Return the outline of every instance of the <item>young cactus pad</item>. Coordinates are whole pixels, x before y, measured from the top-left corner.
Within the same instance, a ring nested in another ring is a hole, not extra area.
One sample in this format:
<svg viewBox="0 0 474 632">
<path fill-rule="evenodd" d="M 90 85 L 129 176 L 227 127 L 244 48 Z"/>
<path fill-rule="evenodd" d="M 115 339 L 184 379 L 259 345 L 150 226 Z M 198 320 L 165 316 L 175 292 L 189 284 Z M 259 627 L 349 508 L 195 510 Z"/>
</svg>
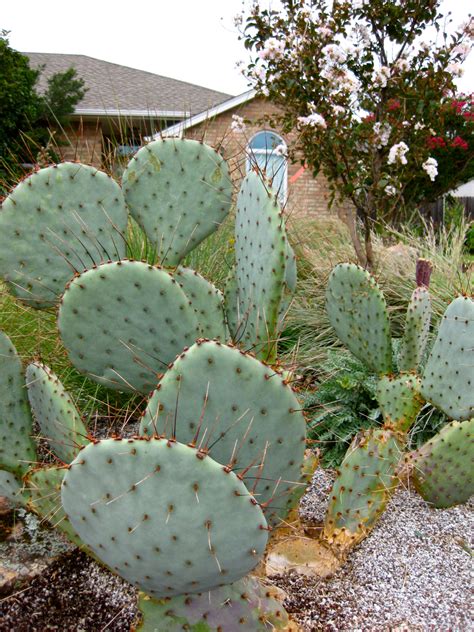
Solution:
<svg viewBox="0 0 474 632">
<path fill-rule="evenodd" d="M 227 166 L 221 156 L 210 147 L 197 141 L 184 139 L 166 139 L 153 142 L 140 149 L 131 160 L 123 175 L 123 190 L 131 213 L 144 230 L 148 238 L 156 249 L 162 265 L 176 266 L 188 252 L 194 248 L 207 236 L 218 228 L 230 210 L 232 191 L 232 185 Z"/>
<path fill-rule="evenodd" d="M 168 632 L 182 632 L 182 630 L 195 630 L 201 632 L 270 632 L 287 629 L 288 615 L 281 605 L 255 577 L 245 577 L 233 584 L 222 586 L 209 592 L 192 595 L 182 595 L 157 601 L 141 593 L 138 605 L 143 618 L 137 629 L 141 632 L 154 632 L 161 630 Z"/>
<path fill-rule="evenodd" d="M 404 335 L 401 341 L 399 352 L 398 364 L 400 371 L 416 371 L 423 356 L 428 338 L 431 316 L 431 299 L 428 290 L 424 287 L 419 287 L 414 290 L 407 310 Z"/>
<path fill-rule="evenodd" d="M 356 264 L 338 264 L 332 271 L 328 283 L 326 293 L 326 306 L 329 319 L 339 338 L 357 358 L 378 374 L 386 374 L 392 372 L 392 360 L 390 328 L 386 304 L 383 295 L 374 278 L 367 272 Z"/>
<path fill-rule="evenodd" d="M 243 483 L 234 473 L 192 447 L 164 439 L 110 440 L 93 443 L 83 449 L 68 470 L 61 488 L 64 509 L 78 535 L 110 568 L 151 596 L 158 598 L 211 590 L 223 584 L 237 581 L 255 567 L 264 551 L 267 540 L 267 524 L 260 508 Z"/>
<path fill-rule="evenodd" d="M 224 342 L 227 340 L 227 333 L 224 315 L 224 302 L 222 292 L 198 273 L 191 269 L 183 267 L 178 267 L 174 273 L 174 277 L 189 300 L 196 314 L 201 337 L 208 338 L 217 338 Z"/>
<path fill-rule="evenodd" d="M 447 425 L 419 449 L 408 456 L 405 460 L 412 465 L 412 473 L 411 477 L 417 490 L 426 501 L 439 508 L 448 507 L 466 502 L 474 493 L 474 479 L 473 475 L 474 457 L 474 419 L 461 422 L 455 421 Z"/>
<path fill-rule="evenodd" d="M 382 411 L 385 423 L 396 431 L 407 432 L 414 422 L 424 402 L 420 394 L 420 379 L 417 375 L 405 373 L 396 377 L 388 376 L 384 376 L 378 381 L 377 388 L 377 400 Z"/>
<path fill-rule="evenodd" d="M 41 436 L 46 439 L 53 453 L 64 463 L 70 463 L 76 456 L 81 446 L 88 443 L 87 432 L 80 415 L 71 399 L 69 394 L 55 374 L 46 366 L 38 362 L 33 362 L 26 369 L 26 379 L 29 400 L 33 414 L 40 428 Z"/>
<path fill-rule="evenodd" d="M 120 187 L 110 177 L 94 168 L 76 163 L 66 163 L 42 169 L 23 180 L 4 201 L 0 217 L 0 276 L 3 276 L 16 296 L 36 308 L 48 307 L 56 304 L 68 281 L 74 273 L 108 260 L 116 260 L 125 256 L 125 237 L 128 214 Z"/>
<path fill-rule="evenodd" d="M 337 478 L 331 490 L 329 504 L 325 519 L 323 539 L 344 553 L 365 538 L 383 512 L 390 497 L 398 484 L 396 468 L 401 456 L 401 447 L 394 433 L 388 430 L 370 429 L 357 435 L 349 448 L 337 474 Z"/>
<path fill-rule="evenodd" d="M 422 394 L 426 399 L 439 408 L 452 419 L 465 420 L 474 417 L 474 301 L 468 297 L 457 297 L 448 307 L 439 326 L 438 334 L 425 368 L 422 385 Z"/>
<path fill-rule="evenodd" d="M 32 436 L 32 422 L 22 364 L 14 346 L 6 334 L 0 330 L 0 469 L 8 470 L 21 476 L 36 459 L 36 448 Z"/>
<path fill-rule="evenodd" d="M 94 380 L 114 389 L 147 393 L 155 388 L 159 377 L 185 346 L 191 345 L 200 335 L 196 315 L 186 296 L 174 278 L 166 271 L 142 262 L 124 260 L 103 265 L 77 276 L 69 285 L 64 294 L 59 310 L 58 325 L 63 342 L 74 365 Z"/>
<path fill-rule="evenodd" d="M 250 172 L 243 181 L 238 195 L 235 230 L 236 271 L 235 275 L 237 281 L 240 319 L 239 330 L 239 342 L 248 350 L 254 350 L 257 355 L 265 360 L 271 359 L 276 353 L 277 330 L 279 311 L 284 291 L 288 249 L 285 226 L 276 197 L 255 172 Z"/>
<path fill-rule="evenodd" d="M 149 436 L 156 433 L 176 436 L 179 441 L 209 449 L 209 454 L 220 463 L 227 464 L 240 473 L 260 504 L 270 501 L 264 512 L 269 523 L 277 522 L 286 515 L 292 489 L 300 480 L 305 447 L 306 423 L 297 400 L 292 390 L 275 371 L 241 350 L 212 341 L 203 341 L 196 344 L 180 356 L 164 376 L 149 402 L 141 423 L 140 433 Z"/>
</svg>

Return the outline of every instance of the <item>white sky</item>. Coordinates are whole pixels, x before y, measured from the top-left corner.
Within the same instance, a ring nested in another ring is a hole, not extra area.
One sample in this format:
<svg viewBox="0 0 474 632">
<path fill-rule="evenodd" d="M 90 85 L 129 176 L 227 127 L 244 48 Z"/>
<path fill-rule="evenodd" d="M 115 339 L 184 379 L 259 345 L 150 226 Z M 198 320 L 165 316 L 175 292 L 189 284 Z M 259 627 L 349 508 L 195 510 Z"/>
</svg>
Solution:
<svg viewBox="0 0 474 632">
<path fill-rule="evenodd" d="M 238 94 L 248 89 L 247 83 L 235 66 L 237 61 L 246 57 L 246 52 L 233 24 L 233 18 L 241 9 L 243 0 L 134 0 L 77 0 L 71 3 L 60 0 L 3 0 L 0 15 L 0 28 L 10 31 L 10 45 L 19 51 L 82 54 L 172 77 L 232 94 Z M 454 26 L 466 19 L 468 12 L 468 0 L 444 0 L 443 6 L 454 12 Z M 474 92 L 474 52 L 465 63 L 465 74 L 458 85 L 466 92 Z"/>
</svg>

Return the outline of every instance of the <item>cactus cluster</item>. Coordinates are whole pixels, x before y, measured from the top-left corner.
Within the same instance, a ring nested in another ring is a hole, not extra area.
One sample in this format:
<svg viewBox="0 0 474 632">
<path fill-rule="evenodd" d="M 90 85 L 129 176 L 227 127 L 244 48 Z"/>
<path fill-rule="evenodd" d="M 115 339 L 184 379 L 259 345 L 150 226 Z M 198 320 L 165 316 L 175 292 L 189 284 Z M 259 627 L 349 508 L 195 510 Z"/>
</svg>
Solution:
<svg viewBox="0 0 474 632">
<path fill-rule="evenodd" d="M 437 337 L 423 371 L 420 367 L 426 347 L 431 317 L 431 303 L 428 288 L 430 263 L 423 260 L 418 265 L 417 278 L 420 284 L 413 292 L 407 312 L 405 329 L 396 360 L 392 359 L 392 348 L 388 313 L 382 293 L 375 280 L 368 272 L 353 264 L 340 264 L 332 271 L 327 288 L 327 310 L 331 322 L 338 335 L 354 355 L 378 375 L 377 396 L 384 422 L 383 427 L 361 432 L 353 441 L 342 463 L 332 490 L 322 537 L 344 555 L 367 534 L 383 511 L 391 494 L 399 483 L 401 474 L 408 474 L 421 495 L 436 507 L 445 507 L 465 501 L 474 493 L 474 480 L 472 476 L 474 408 L 473 388 L 474 380 L 474 300 L 465 296 L 456 298 L 448 307 L 439 328 Z M 417 451 L 406 454 L 407 435 L 425 401 L 438 407 L 454 421 Z M 398 365 L 400 373 L 394 373 L 393 367 Z"/>
<path fill-rule="evenodd" d="M 225 304 L 223 293 L 196 272 L 180 265 L 184 257 L 222 223 L 231 206 L 232 188 L 225 160 L 203 143 L 172 139 L 148 144 L 129 162 L 121 189 L 108 175 L 72 162 L 41 170 L 24 180 L 6 199 L 0 218 L 0 273 L 19 299 L 37 309 L 56 307 L 58 314 L 58 330 L 72 364 L 92 380 L 119 391 L 150 393 L 138 437 L 95 440 L 73 401 L 53 372 L 37 359 L 24 370 L 11 341 L 1 333 L 0 374 L 0 491 L 17 503 L 25 505 L 62 530 L 71 540 L 142 590 L 143 629 L 153 628 L 157 618 L 183 627 L 205 618 L 210 630 L 219 629 L 221 598 L 228 600 L 225 629 L 262 630 L 283 627 L 287 614 L 252 581 L 244 577 L 260 562 L 271 528 L 285 518 L 306 480 L 302 470 L 307 426 L 293 391 L 276 369 L 261 361 L 274 359 L 278 333 L 296 282 L 295 261 L 275 197 L 255 173 L 247 175 L 237 202 L 246 219 L 236 222 L 235 302 Z M 157 264 L 126 259 L 128 209 L 156 251 Z M 33 418 L 54 462 L 39 465 L 32 427 Z"/>
</svg>

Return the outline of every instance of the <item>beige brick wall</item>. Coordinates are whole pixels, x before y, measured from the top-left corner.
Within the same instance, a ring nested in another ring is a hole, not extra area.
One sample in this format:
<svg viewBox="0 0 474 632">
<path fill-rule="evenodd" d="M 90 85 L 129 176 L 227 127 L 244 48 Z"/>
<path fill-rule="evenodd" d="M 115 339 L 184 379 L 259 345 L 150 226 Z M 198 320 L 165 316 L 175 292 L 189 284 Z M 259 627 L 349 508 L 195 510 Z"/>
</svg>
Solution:
<svg viewBox="0 0 474 632">
<path fill-rule="evenodd" d="M 80 120 L 70 122 L 64 134 L 66 145 L 59 147 L 63 160 L 74 160 L 100 168 L 102 165 L 102 155 L 103 141 L 101 125 L 99 121 L 89 122 L 79 119 Z"/>
<path fill-rule="evenodd" d="M 248 141 L 259 131 L 263 129 L 271 129 L 280 135 L 290 148 L 296 142 L 296 131 L 289 134 L 282 134 L 280 130 L 271 128 L 256 122 L 265 115 L 272 115 L 278 112 L 277 108 L 261 98 L 255 98 L 246 103 L 223 113 L 211 120 L 206 121 L 186 130 L 185 137 L 204 141 L 220 151 L 229 162 L 232 175 L 236 186 L 245 173 L 246 157 L 246 146 Z M 328 209 L 329 191 L 327 182 L 323 175 L 319 174 L 314 178 L 308 169 L 301 171 L 301 165 L 288 163 L 288 197 L 285 211 L 288 215 L 296 217 L 300 216 L 324 218 L 331 216 L 337 216 L 338 208 Z M 235 113 L 246 120 L 246 130 L 242 135 L 231 131 L 232 117 Z M 291 179 L 296 176 L 295 180 L 291 183 Z"/>
</svg>

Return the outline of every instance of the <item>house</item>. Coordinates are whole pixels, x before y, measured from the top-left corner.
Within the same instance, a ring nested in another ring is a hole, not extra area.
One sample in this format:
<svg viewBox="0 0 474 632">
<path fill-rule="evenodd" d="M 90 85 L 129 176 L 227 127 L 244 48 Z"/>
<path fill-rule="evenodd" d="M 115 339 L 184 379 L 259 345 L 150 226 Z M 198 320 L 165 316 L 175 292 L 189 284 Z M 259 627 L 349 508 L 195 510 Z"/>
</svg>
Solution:
<svg viewBox="0 0 474 632">
<path fill-rule="evenodd" d="M 143 138 L 228 99 L 230 95 L 186 82 L 82 55 L 27 52 L 31 67 L 42 69 L 38 86 L 40 92 L 46 89 L 48 78 L 55 73 L 63 72 L 72 67 L 77 71 L 77 75 L 84 80 L 87 91 L 83 99 L 78 103 L 67 129 L 56 132 L 68 143 L 60 148 L 63 159 L 74 159 L 96 166 L 109 166 L 122 158 L 126 160 L 130 154 L 142 144 Z"/>
<path fill-rule="evenodd" d="M 273 188 L 278 192 L 281 203 L 285 206 L 287 215 L 316 216 L 320 218 L 328 217 L 330 192 L 325 178 L 321 173 L 314 177 L 311 171 L 305 168 L 299 163 L 292 164 L 286 157 L 287 149 L 296 143 L 297 137 L 296 131 L 284 135 L 280 130 L 261 123 L 264 115 L 273 116 L 278 114 L 278 108 L 259 95 L 252 89 L 240 95 L 229 98 L 213 106 L 184 119 L 153 135 L 153 138 L 180 137 L 201 140 L 216 148 L 229 163 L 233 180 L 237 185 L 246 172 L 256 166 L 273 180 Z M 343 206 L 335 204 L 330 215 L 350 213 L 354 212 L 350 204 Z M 245 123 L 245 129 L 241 132 L 235 117 L 241 117 Z"/>
</svg>

